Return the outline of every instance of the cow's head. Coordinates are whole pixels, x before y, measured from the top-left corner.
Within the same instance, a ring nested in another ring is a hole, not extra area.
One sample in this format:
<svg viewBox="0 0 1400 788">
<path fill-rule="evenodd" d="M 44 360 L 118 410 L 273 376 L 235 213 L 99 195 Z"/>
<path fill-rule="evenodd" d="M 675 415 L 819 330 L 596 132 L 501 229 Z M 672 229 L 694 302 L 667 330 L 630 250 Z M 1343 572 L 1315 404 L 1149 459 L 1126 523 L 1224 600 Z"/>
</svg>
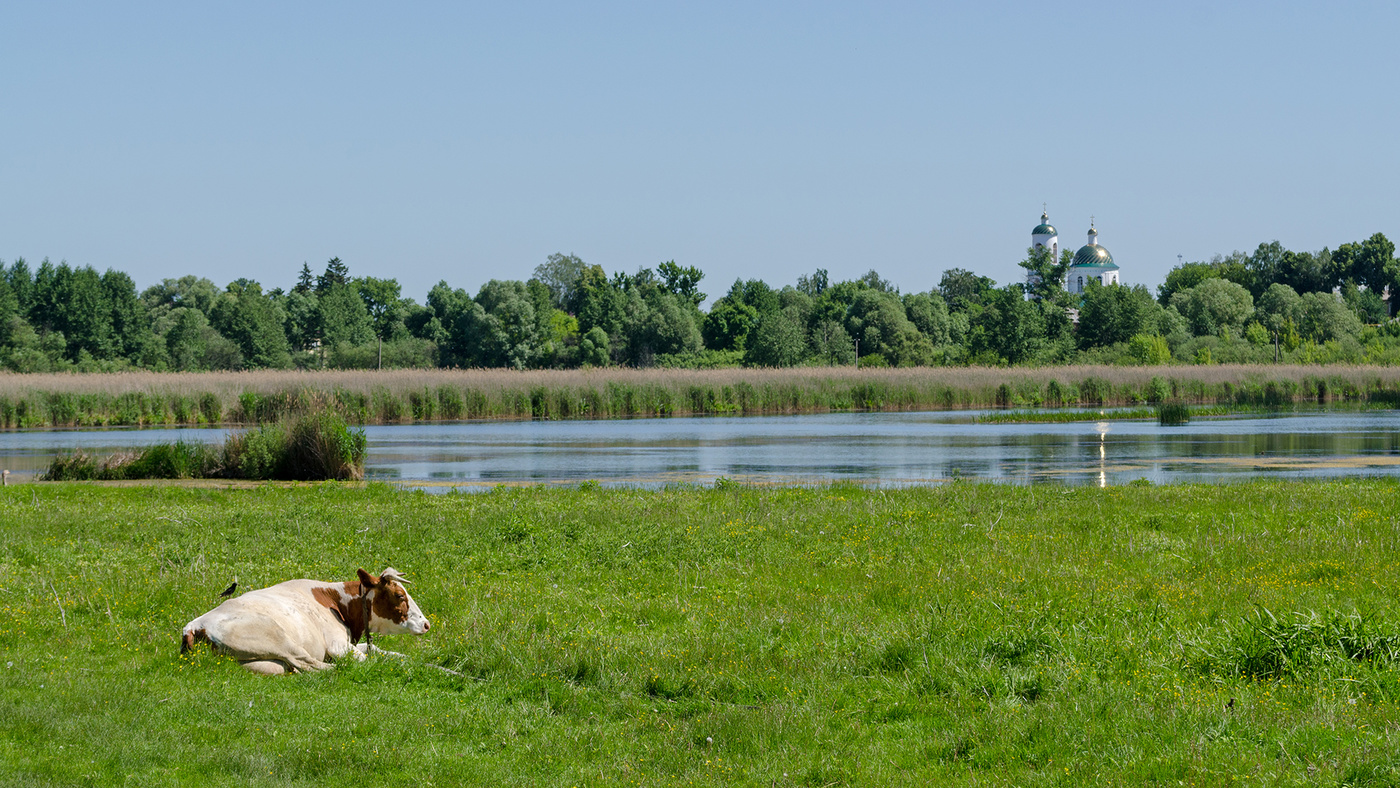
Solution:
<svg viewBox="0 0 1400 788">
<path fill-rule="evenodd" d="M 358 570 L 362 591 L 369 604 L 368 630 L 375 634 L 400 634 L 404 633 L 425 634 L 431 625 L 403 586 L 408 582 L 397 570 L 391 567 L 386 569 L 378 576 L 371 575 L 362 568 Z"/>
</svg>

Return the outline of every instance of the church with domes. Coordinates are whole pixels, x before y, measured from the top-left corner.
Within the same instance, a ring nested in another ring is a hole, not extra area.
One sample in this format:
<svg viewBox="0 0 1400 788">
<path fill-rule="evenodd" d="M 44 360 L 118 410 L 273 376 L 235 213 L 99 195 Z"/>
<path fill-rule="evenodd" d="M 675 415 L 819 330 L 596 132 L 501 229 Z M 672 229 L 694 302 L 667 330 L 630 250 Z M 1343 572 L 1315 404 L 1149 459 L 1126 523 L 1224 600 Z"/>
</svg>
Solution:
<svg viewBox="0 0 1400 788">
<path fill-rule="evenodd" d="M 1087 243 L 1076 252 L 1068 269 L 1064 286 L 1066 291 L 1072 294 L 1082 294 L 1090 282 L 1095 280 L 1104 285 L 1119 284 L 1119 269 L 1108 250 L 1098 243 L 1098 233 L 1091 218 L 1091 225 L 1088 231 Z M 1031 240 L 1033 248 L 1044 248 L 1048 250 L 1052 258 L 1058 260 L 1060 253 L 1057 230 L 1049 223 L 1048 212 L 1042 212 L 1041 223 L 1032 230 Z M 1028 284 L 1035 284 L 1036 274 L 1028 274 Z"/>
</svg>

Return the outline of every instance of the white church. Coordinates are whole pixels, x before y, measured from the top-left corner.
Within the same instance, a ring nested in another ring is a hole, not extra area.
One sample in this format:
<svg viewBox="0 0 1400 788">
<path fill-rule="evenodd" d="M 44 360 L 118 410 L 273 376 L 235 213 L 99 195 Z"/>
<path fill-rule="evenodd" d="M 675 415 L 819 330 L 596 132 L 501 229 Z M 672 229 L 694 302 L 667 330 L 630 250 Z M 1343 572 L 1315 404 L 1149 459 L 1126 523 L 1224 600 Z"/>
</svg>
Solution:
<svg viewBox="0 0 1400 788">
<path fill-rule="evenodd" d="M 1071 294 L 1082 294 L 1090 281 L 1097 280 L 1101 285 L 1119 284 L 1119 268 L 1106 248 L 1098 244 L 1098 233 L 1091 218 L 1091 226 L 1088 231 L 1087 244 L 1077 251 L 1067 272 L 1064 288 Z M 1043 212 L 1040 224 L 1033 229 L 1031 234 L 1032 246 L 1047 248 L 1053 259 L 1059 260 L 1058 231 L 1049 223 L 1048 212 Z M 1028 283 L 1033 284 L 1037 276 L 1028 273 Z"/>
</svg>

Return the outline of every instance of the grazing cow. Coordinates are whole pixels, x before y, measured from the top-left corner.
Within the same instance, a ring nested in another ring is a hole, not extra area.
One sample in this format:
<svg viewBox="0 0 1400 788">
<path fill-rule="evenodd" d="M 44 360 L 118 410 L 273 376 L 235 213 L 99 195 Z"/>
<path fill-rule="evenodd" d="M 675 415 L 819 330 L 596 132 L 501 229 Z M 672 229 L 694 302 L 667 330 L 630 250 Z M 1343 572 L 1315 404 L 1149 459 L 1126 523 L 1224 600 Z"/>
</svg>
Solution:
<svg viewBox="0 0 1400 788">
<path fill-rule="evenodd" d="M 369 652 L 392 654 L 370 644 L 370 634 L 426 633 L 431 625 L 402 585 L 408 581 L 393 568 L 387 568 L 377 577 L 358 569 L 359 580 L 339 583 L 303 579 L 291 580 L 235 597 L 188 623 L 183 629 L 182 654 L 201 641 L 241 662 L 244 667 L 254 672 L 270 675 L 329 668 L 329 661 L 349 653 L 361 661 Z"/>
</svg>

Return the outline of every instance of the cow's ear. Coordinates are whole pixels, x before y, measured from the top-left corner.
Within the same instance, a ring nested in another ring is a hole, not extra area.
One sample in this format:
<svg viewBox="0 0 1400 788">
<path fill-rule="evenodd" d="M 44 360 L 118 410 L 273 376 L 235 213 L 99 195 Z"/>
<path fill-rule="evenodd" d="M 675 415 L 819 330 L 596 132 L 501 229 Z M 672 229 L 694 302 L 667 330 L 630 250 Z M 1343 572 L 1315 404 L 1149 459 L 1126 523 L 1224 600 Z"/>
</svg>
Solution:
<svg viewBox="0 0 1400 788">
<path fill-rule="evenodd" d="M 379 585 L 379 578 L 373 576 L 360 567 L 357 571 L 361 584 L 367 588 L 374 587 Z"/>
</svg>

